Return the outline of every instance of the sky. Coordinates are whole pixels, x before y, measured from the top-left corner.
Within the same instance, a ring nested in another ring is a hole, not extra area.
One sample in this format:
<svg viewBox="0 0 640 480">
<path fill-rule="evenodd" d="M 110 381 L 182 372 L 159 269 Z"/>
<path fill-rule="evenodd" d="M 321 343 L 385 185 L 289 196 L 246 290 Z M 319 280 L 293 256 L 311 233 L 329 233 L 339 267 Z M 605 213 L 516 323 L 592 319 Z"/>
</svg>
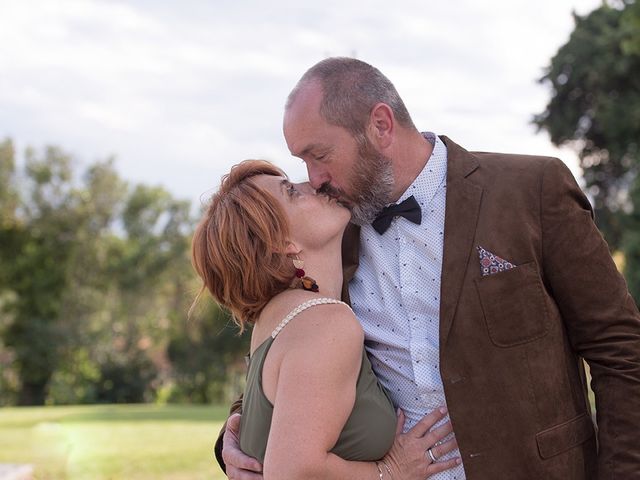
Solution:
<svg viewBox="0 0 640 480">
<path fill-rule="evenodd" d="M 308 67 L 328 56 L 354 56 L 377 67 L 394 83 L 419 129 L 446 135 L 469 150 L 509 152 L 560 156 L 579 178 L 576 156 L 570 148 L 555 149 L 544 132 L 537 133 L 531 116 L 544 110 L 550 95 L 548 87 L 537 83 L 553 55 L 568 39 L 574 25 L 572 11 L 583 16 L 600 5 L 602 0 L 508 0 L 437 2 L 429 0 L 292 2 L 288 0 L 184 0 L 177 2 L 150 0 L 0 0 L 0 139 L 11 137 L 19 150 L 56 144 L 73 155 L 79 167 L 114 156 L 118 172 L 130 182 L 164 186 L 176 196 L 199 204 L 213 192 L 230 166 L 246 158 L 265 158 L 283 167 L 295 181 L 307 179 L 303 163 L 289 154 L 281 131 L 285 97 Z"/>
</svg>

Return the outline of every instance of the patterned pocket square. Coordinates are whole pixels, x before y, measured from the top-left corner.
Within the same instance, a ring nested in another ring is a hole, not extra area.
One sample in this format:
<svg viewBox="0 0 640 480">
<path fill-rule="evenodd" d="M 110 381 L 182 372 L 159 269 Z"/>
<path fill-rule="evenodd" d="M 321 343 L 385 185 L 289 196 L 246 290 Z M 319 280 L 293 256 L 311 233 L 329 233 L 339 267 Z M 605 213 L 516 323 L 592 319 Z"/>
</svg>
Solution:
<svg viewBox="0 0 640 480">
<path fill-rule="evenodd" d="M 479 255 L 482 277 L 505 271 L 517 266 L 504 259 L 488 251 L 481 246 L 477 246 L 477 248 Z"/>
</svg>

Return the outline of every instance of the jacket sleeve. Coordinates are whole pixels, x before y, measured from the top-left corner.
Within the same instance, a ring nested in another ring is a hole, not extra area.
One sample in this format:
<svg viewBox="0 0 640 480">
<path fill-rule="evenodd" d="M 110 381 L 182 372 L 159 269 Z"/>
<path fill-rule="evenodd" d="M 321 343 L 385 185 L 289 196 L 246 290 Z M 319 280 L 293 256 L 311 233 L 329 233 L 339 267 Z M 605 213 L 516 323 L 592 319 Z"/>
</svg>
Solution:
<svg viewBox="0 0 640 480">
<path fill-rule="evenodd" d="M 225 421 L 214 447 L 214 451 L 216 459 L 222 470 L 226 473 L 226 466 L 222 457 L 223 442 L 223 438 L 226 427 L 226 421 Z M 242 413 L 242 404 L 243 396 L 241 395 L 232 405 L 230 409 L 229 416 L 230 416 L 236 413 Z"/>
<path fill-rule="evenodd" d="M 598 430 L 598 479 L 640 479 L 640 317 L 637 307 L 612 259 L 607 245 L 594 223 L 591 206 L 568 169 L 560 160 L 550 159 L 544 166 L 541 183 L 540 210 L 542 225 L 543 271 L 564 321 L 572 347 L 589 364 L 592 376 L 592 388 L 595 394 Z"/>
</svg>

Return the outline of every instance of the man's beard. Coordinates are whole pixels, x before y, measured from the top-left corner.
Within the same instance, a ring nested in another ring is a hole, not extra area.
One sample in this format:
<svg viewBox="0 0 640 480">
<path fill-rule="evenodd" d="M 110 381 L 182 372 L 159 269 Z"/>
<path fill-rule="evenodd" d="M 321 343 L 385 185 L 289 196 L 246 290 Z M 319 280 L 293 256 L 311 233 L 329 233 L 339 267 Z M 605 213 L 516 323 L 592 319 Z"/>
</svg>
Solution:
<svg viewBox="0 0 640 480">
<path fill-rule="evenodd" d="M 365 136 L 356 135 L 355 139 L 358 144 L 358 158 L 354 165 L 350 178 L 352 194 L 348 196 L 342 191 L 335 188 L 328 184 L 323 185 L 318 192 L 340 199 L 349 199 L 347 207 L 351 209 L 352 222 L 357 225 L 365 225 L 371 223 L 383 208 L 390 203 L 393 191 L 394 179 L 391 159 L 381 154 Z"/>
</svg>

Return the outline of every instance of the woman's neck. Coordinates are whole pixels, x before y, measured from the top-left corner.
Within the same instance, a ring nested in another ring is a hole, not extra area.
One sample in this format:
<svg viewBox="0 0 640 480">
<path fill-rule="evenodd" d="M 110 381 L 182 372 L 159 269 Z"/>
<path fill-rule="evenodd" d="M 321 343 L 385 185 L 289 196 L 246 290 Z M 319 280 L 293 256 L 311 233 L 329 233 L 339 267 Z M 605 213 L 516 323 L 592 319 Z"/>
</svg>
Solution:
<svg viewBox="0 0 640 480">
<path fill-rule="evenodd" d="M 301 251 L 299 256 L 304 262 L 304 267 L 305 275 L 314 279 L 318 286 L 321 296 L 334 298 L 339 300 L 341 297 L 343 278 L 342 261 L 342 234 L 331 239 L 319 248 L 308 248 Z"/>
<path fill-rule="evenodd" d="M 309 299 L 309 293 L 300 288 L 285 290 L 271 299 L 259 315 L 253 328 L 251 343 L 251 353 L 264 341 L 283 318 L 294 308 L 301 303 Z M 342 282 L 343 278 L 341 258 L 341 254 L 333 255 L 310 255 L 304 255 L 304 267 L 305 275 L 314 279 L 319 287 L 317 295 L 341 300 Z"/>
</svg>

